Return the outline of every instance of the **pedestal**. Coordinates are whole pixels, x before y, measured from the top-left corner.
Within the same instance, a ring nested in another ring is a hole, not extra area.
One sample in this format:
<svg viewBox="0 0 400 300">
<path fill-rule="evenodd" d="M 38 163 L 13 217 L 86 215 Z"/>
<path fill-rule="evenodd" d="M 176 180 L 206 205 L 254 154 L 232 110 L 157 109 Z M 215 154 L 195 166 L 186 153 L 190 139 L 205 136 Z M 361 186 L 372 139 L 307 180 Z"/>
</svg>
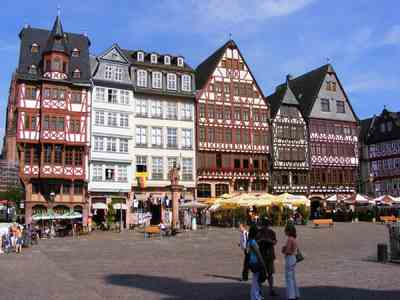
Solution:
<svg viewBox="0 0 400 300">
<path fill-rule="evenodd" d="M 172 223 L 172 229 L 175 230 L 179 229 L 179 199 L 184 186 L 175 184 L 165 187 L 171 191 L 171 195 L 172 199 L 171 198 L 172 204 L 172 220 L 171 225 Z"/>
</svg>

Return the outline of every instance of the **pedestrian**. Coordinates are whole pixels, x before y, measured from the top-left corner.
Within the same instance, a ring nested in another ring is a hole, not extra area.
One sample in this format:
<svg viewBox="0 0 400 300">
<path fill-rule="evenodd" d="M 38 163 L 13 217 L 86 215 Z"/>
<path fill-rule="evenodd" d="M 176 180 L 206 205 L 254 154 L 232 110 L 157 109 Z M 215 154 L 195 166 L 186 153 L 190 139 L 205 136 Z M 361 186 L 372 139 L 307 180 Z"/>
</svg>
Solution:
<svg viewBox="0 0 400 300">
<path fill-rule="evenodd" d="M 239 246 L 243 252 L 244 253 L 244 257 L 242 271 L 242 279 L 243 281 L 247 281 L 248 279 L 248 273 L 249 269 L 248 262 L 247 243 L 248 239 L 248 233 L 247 228 L 245 224 L 241 223 L 239 226 L 240 232 L 240 239 Z"/>
<path fill-rule="evenodd" d="M 263 300 L 263 294 L 261 288 L 261 284 L 265 279 L 265 264 L 256 241 L 257 227 L 254 225 L 252 225 L 249 230 L 248 237 L 247 245 L 248 261 L 249 267 L 252 273 L 252 281 L 250 297 L 251 300 Z"/>
<path fill-rule="evenodd" d="M 269 292 L 270 296 L 277 296 L 277 294 L 274 290 L 274 281 L 273 274 L 275 273 L 275 269 L 274 262 L 276 258 L 275 253 L 275 246 L 277 243 L 276 233 L 270 228 L 271 223 L 268 219 L 264 217 L 261 221 L 261 225 L 258 230 L 256 240 L 259 246 L 261 254 L 264 260 L 266 268 L 266 273 L 269 286 Z"/>
<path fill-rule="evenodd" d="M 208 229 L 211 224 L 211 213 L 209 209 L 207 209 L 205 215 L 205 222 L 206 228 L 208 231 Z"/>
<path fill-rule="evenodd" d="M 288 300 L 294 300 L 300 297 L 299 289 L 298 289 L 295 277 L 296 256 L 298 249 L 296 229 L 294 225 L 287 225 L 285 229 L 285 233 L 287 237 L 287 241 L 285 245 L 282 249 L 282 253 L 284 254 L 285 258 L 285 270 L 286 288 L 287 296 Z"/>
</svg>

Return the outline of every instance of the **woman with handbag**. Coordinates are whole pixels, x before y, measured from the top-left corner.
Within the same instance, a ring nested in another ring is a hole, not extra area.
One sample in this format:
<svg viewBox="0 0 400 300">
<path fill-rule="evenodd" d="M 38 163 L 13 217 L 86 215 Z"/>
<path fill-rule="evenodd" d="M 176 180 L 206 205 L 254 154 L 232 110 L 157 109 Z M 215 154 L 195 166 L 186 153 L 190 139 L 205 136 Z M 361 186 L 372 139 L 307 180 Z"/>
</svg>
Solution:
<svg viewBox="0 0 400 300">
<path fill-rule="evenodd" d="M 260 300 L 264 299 L 261 287 L 261 283 L 266 280 L 266 269 L 264 261 L 256 241 L 257 228 L 254 224 L 249 228 L 247 245 L 248 261 L 248 265 L 253 275 L 252 277 L 252 281 L 250 297 L 251 300 Z"/>
<path fill-rule="evenodd" d="M 282 252 L 285 256 L 285 270 L 286 288 L 287 296 L 288 300 L 294 300 L 300 297 L 299 289 L 298 289 L 295 277 L 295 269 L 297 261 L 302 260 L 302 256 L 299 251 L 297 242 L 296 237 L 297 237 L 296 230 L 295 226 L 291 224 L 288 224 L 285 229 L 285 233 L 287 237 L 287 241 L 285 245 L 282 249 Z M 299 256 L 299 259 L 296 257 Z"/>
</svg>

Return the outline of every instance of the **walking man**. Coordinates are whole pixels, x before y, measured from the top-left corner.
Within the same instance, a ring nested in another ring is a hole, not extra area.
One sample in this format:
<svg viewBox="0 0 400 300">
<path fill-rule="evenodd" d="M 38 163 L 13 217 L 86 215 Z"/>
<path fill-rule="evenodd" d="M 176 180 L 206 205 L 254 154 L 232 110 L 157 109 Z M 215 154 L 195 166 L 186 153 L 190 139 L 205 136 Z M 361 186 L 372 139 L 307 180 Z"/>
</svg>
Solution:
<svg viewBox="0 0 400 300">
<path fill-rule="evenodd" d="M 276 235 L 274 231 L 270 227 L 271 223 L 268 219 L 264 217 L 261 222 L 261 226 L 259 228 L 256 236 L 256 240 L 259 246 L 261 254 L 263 257 L 266 267 L 267 278 L 270 292 L 270 296 L 277 296 L 277 294 L 274 290 L 274 286 L 273 274 L 275 273 L 274 260 L 276 259 L 275 252 L 274 248 L 277 242 Z"/>
<path fill-rule="evenodd" d="M 244 257 L 242 273 L 242 280 L 247 282 L 248 278 L 249 269 L 248 262 L 247 244 L 248 238 L 248 232 L 245 224 L 241 223 L 239 228 L 240 230 L 240 239 L 239 246 L 243 252 L 244 253 Z"/>
</svg>

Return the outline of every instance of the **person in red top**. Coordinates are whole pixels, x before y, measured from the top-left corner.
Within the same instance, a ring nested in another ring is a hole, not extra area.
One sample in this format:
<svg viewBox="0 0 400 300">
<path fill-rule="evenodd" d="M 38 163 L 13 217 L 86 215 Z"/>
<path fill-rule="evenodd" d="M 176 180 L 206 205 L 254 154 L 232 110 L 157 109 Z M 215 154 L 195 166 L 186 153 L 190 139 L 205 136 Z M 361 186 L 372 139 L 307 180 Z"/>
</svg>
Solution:
<svg viewBox="0 0 400 300">
<path fill-rule="evenodd" d="M 288 224 L 285 229 L 285 233 L 288 238 L 284 247 L 283 245 L 282 252 L 285 257 L 285 270 L 286 288 L 287 296 L 288 300 L 294 300 L 300 297 L 299 289 L 298 289 L 295 277 L 296 256 L 298 249 L 296 229 L 293 224 Z"/>
</svg>

